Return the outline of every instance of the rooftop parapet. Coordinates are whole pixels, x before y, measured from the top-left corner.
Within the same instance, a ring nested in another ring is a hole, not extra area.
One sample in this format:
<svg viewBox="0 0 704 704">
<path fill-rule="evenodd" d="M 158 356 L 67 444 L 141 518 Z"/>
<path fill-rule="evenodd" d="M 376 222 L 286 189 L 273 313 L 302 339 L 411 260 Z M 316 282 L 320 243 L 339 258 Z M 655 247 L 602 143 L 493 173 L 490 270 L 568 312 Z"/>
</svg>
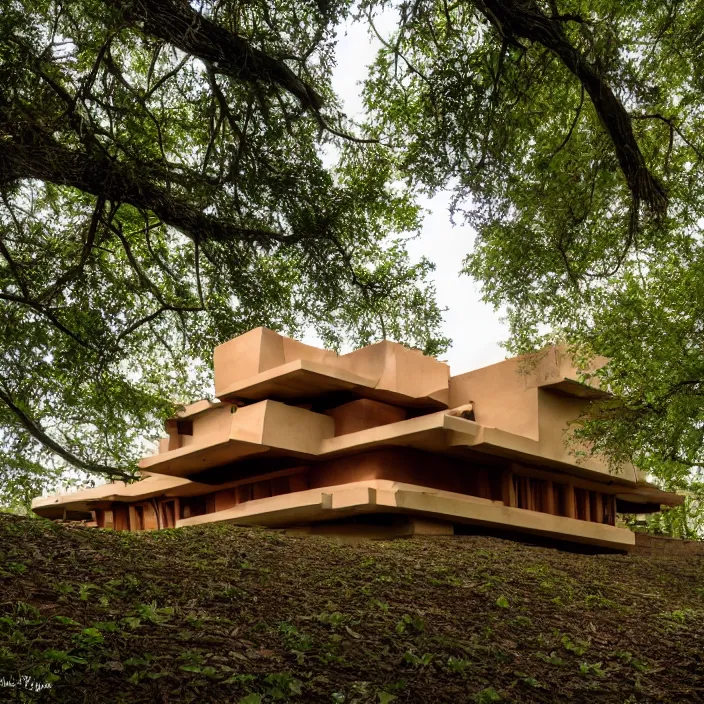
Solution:
<svg viewBox="0 0 704 704">
<path fill-rule="evenodd" d="M 579 398 L 592 399 L 608 396 L 608 392 L 599 388 L 598 378 L 588 376 L 608 363 L 608 359 L 604 357 L 596 357 L 590 360 L 586 368 L 579 368 L 576 364 L 573 357 L 566 347 L 556 345 L 544 349 L 534 354 L 517 358 L 520 373 L 525 381 L 526 388 L 543 388 L 548 389 Z"/>
<path fill-rule="evenodd" d="M 335 392 L 348 392 L 354 396 L 403 405 L 433 409 L 447 408 L 449 398 L 449 367 L 444 363 L 397 343 L 383 341 L 344 355 L 303 344 L 263 327 L 251 331 L 217 347 L 214 352 L 215 392 L 220 400 L 243 401 L 309 399 Z"/>
</svg>

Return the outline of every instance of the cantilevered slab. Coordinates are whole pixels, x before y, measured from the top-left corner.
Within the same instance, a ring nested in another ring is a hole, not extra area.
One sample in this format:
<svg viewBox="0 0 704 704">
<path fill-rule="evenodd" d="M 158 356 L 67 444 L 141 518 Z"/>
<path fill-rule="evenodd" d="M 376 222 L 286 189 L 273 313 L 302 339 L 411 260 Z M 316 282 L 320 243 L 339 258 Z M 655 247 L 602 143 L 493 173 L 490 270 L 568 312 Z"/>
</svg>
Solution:
<svg viewBox="0 0 704 704">
<path fill-rule="evenodd" d="M 223 388 L 216 387 L 216 392 L 222 400 L 243 400 L 256 401 L 268 399 L 284 400 L 299 399 L 308 399 L 334 392 L 356 390 L 362 395 L 365 390 L 373 390 L 376 381 L 332 366 L 320 364 L 306 360 L 299 359 L 272 369 L 264 371 L 252 377 L 236 381 Z"/>
<path fill-rule="evenodd" d="M 638 477 L 631 466 L 625 474 L 613 476 L 601 462 L 587 460 L 578 464 L 551 436 L 537 440 L 448 415 L 442 411 L 337 436 L 333 419 L 325 415 L 275 401 L 262 401 L 230 412 L 227 407 L 212 410 L 220 417 L 213 421 L 211 433 L 193 435 L 193 442 L 177 449 L 157 454 L 142 461 L 139 467 L 152 473 L 194 477 L 201 471 L 266 452 L 273 456 L 284 456 L 313 461 L 348 455 L 383 447 L 408 447 L 429 452 L 456 455 L 463 447 L 476 452 L 532 463 L 538 458 L 541 464 L 567 474 L 633 486 L 638 485 Z"/>
<path fill-rule="evenodd" d="M 599 380 L 591 374 L 605 365 L 609 362 L 605 357 L 596 357 L 589 361 L 587 368 L 579 369 L 566 346 L 557 345 L 548 347 L 541 351 L 518 359 L 520 371 L 525 377 L 526 388 L 537 388 L 550 389 L 581 398 L 600 398 L 610 396 L 608 392 L 599 388 Z"/>
<path fill-rule="evenodd" d="M 167 495 L 194 495 L 203 491 L 203 487 L 188 480 L 169 476 L 154 475 L 133 483 L 115 482 L 77 491 L 37 498 L 32 501 L 32 510 L 39 515 L 48 518 L 61 518 L 64 510 L 88 512 L 100 504 L 108 502 L 130 502 L 149 499 L 156 496 Z"/>
<path fill-rule="evenodd" d="M 178 520 L 177 527 L 224 521 L 240 525 L 284 526 L 339 519 L 355 515 L 399 513 L 422 516 L 454 523 L 463 523 L 512 530 L 615 549 L 626 550 L 635 543 L 635 535 L 627 529 L 505 506 L 500 502 L 386 480 L 370 480 L 348 484 L 325 487 L 251 501 L 214 513 Z"/>
<path fill-rule="evenodd" d="M 224 405 L 212 411 L 214 417 L 210 423 L 206 413 L 201 416 L 204 432 L 197 432 L 198 428 L 195 424 L 192 435 L 182 438 L 185 442 L 183 446 L 144 458 L 140 463 L 140 469 L 155 473 L 173 476 L 194 476 L 205 470 L 273 451 L 278 451 L 293 457 L 316 457 L 319 453 L 322 440 L 334 434 L 334 420 L 328 416 L 278 402 L 266 400 L 241 408 Z"/>
<path fill-rule="evenodd" d="M 222 400 L 239 401 L 310 399 L 338 392 L 347 392 L 358 397 L 422 408 L 447 408 L 449 396 L 449 370 L 446 364 L 396 343 L 384 341 L 341 356 L 332 351 L 319 349 L 287 338 L 265 328 L 258 328 L 215 348 L 214 359 L 216 396 Z"/>
</svg>

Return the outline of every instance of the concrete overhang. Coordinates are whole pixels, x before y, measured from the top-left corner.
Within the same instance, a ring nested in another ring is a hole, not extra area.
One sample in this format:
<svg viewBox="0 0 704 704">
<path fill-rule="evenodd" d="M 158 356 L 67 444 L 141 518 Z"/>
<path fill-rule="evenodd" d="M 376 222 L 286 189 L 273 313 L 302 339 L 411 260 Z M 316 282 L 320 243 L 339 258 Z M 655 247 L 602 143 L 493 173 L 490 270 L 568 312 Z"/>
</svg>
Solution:
<svg viewBox="0 0 704 704">
<path fill-rule="evenodd" d="M 634 504 L 643 505 L 647 504 L 654 505 L 662 505 L 672 507 L 682 505 L 685 499 L 684 495 L 664 491 L 649 483 L 640 483 L 636 490 L 629 491 L 626 487 L 615 495 L 617 499 Z"/>
<path fill-rule="evenodd" d="M 356 397 L 365 398 L 387 403 L 404 405 L 410 407 L 429 409 L 442 409 L 447 407 L 447 389 L 440 390 L 435 394 L 412 396 L 386 389 L 377 388 L 378 379 L 360 376 L 344 369 L 305 360 L 295 360 L 284 365 L 260 373 L 253 377 L 237 381 L 218 391 L 218 396 L 221 400 L 230 402 L 245 401 L 259 401 L 268 399 L 287 400 L 311 399 L 333 393 L 348 392 Z"/>
<path fill-rule="evenodd" d="M 164 495 L 193 495 L 202 492 L 204 486 L 181 478 L 162 475 L 153 475 L 133 483 L 115 482 L 77 491 L 37 498 L 32 501 L 32 510 L 39 515 L 48 518 L 60 518 L 64 510 L 88 512 L 110 502 L 131 502 Z"/>
<path fill-rule="evenodd" d="M 334 422 L 328 416 L 278 402 L 267 400 L 247 406 L 229 415 L 230 422 L 220 424 L 219 430 L 201 438 L 199 443 L 154 455 L 141 461 L 140 468 L 154 474 L 195 477 L 203 470 L 264 453 L 274 456 L 286 456 L 312 461 L 352 454 L 383 447 L 408 447 L 424 451 L 452 455 L 462 454 L 463 448 L 476 452 L 549 467 L 564 473 L 600 481 L 634 486 L 639 483 L 634 469 L 629 469 L 630 475 L 612 475 L 600 463 L 588 460 L 581 463 L 565 461 L 565 455 L 554 456 L 552 448 L 539 441 L 449 415 L 443 411 L 338 436 L 334 435 Z"/>
<path fill-rule="evenodd" d="M 153 455 L 142 459 L 139 464 L 140 469 L 146 471 L 151 475 L 168 475 L 174 477 L 189 477 L 211 468 L 227 464 L 250 457 L 267 452 L 270 448 L 259 444 L 247 442 L 236 438 L 226 436 L 203 445 L 191 445 Z"/>
<path fill-rule="evenodd" d="M 335 393 L 347 392 L 353 396 L 413 407 L 432 409 L 446 408 L 449 400 L 449 369 L 446 364 L 400 344 L 385 340 L 343 355 L 301 343 L 264 328 L 258 328 L 216 347 L 214 354 L 215 396 L 225 401 L 295 400 L 300 402 Z"/>
<path fill-rule="evenodd" d="M 478 525 L 506 530 L 517 530 L 531 534 L 616 549 L 626 550 L 635 544 L 635 536 L 631 531 L 613 526 L 557 516 L 506 506 L 502 503 L 476 497 L 385 480 L 369 480 L 308 490 L 250 501 L 215 513 L 182 519 L 176 522 L 177 528 L 215 522 L 227 522 L 239 525 L 259 525 L 275 527 L 334 520 L 351 516 L 378 513 L 402 513 L 451 522 Z"/>
<path fill-rule="evenodd" d="M 602 390 L 592 385 L 583 383 L 578 380 L 573 378 L 566 377 L 560 380 L 542 384 L 538 387 L 581 399 L 594 400 L 608 398 L 612 396 L 609 392 Z"/>
</svg>

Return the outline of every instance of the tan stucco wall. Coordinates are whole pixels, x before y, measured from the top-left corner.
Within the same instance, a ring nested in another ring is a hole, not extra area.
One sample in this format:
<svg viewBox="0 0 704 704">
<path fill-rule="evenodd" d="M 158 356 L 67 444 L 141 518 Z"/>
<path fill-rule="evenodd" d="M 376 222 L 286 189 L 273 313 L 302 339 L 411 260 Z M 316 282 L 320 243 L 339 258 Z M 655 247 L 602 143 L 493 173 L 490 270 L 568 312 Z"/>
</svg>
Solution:
<svg viewBox="0 0 704 704">
<path fill-rule="evenodd" d="M 523 374 L 526 378 L 526 387 L 543 387 L 558 384 L 565 380 L 579 380 L 583 372 L 590 373 L 604 366 L 609 361 L 603 357 L 594 357 L 583 370 L 577 368 L 571 356 L 565 347 L 556 344 L 532 355 L 517 358 Z M 590 379 L 588 383 L 592 388 L 598 388 L 598 383 L 596 379 Z"/>
<path fill-rule="evenodd" d="M 220 395 L 222 391 L 232 384 L 299 359 L 320 363 L 332 363 L 337 357 L 335 352 L 314 347 L 280 335 L 272 330 L 260 327 L 216 347 L 214 351 L 214 374 L 216 395 Z"/>
<path fill-rule="evenodd" d="M 193 445 L 202 446 L 216 442 L 219 437 L 227 436 L 232 420 L 231 407 L 226 405 L 215 406 L 196 415 L 191 419 L 193 435 L 188 435 L 182 434 L 179 436 L 180 442 L 180 447 L 185 447 Z"/>
<path fill-rule="evenodd" d="M 272 445 L 291 448 L 295 452 L 310 454 L 317 454 L 324 439 L 333 437 L 335 433 L 335 424 L 333 419 L 323 414 L 273 401 L 265 401 L 255 405 L 266 405 L 266 412 L 262 440 L 265 445 Z"/>
<path fill-rule="evenodd" d="M 573 454 L 580 450 L 580 446 L 574 443 L 566 444 L 566 432 L 571 421 L 576 420 L 588 405 L 588 401 L 578 398 L 568 396 L 548 390 L 538 389 L 539 424 L 539 433 L 540 437 L 539 446 L 541 456 L 568 463 L 576 463 L 582 468 L 600 472 L 606 476 L 611 476 L 608 466 L 604 461 L 597 457 L 591 457 L 582 460 Z M 633 465 L 625 465 L 618 476 L 623 479 L 632 482 L 637 480 Z"/>
<path fill-rule="evenodd" d="M 526 377 L 519 373 L 519 360 L 512 359 L 450 378 L 449 387 L 450 407 L 453 408 L 470 402 L 474 404 L 475 419 L 477 423 L 527 437 L 538 441 L 539 433 L 537 388 L 526 388 Z"/>
<path fill-rule="evenodd" d="M 332 408 L 323 413 L 334 420 L 335 426 L 335 436 L 342 435 L 405 420 L 408 412 L 403 408 L 367 399 L 360 399 Z"/>
<path fill-rule="evenodd" d="M 383 341 L 342 356 L 335 360 L 335 365 L 352 373 L 374 380 L 376 389 L 404 395 L 410 399 L 424 397 L 432 397 L 446 405 L 448 400 L 449 367 L 444 363 L 424 355 L 420 351 L 407 348 L 397 343 L 387 341 Z"/>
</svg>

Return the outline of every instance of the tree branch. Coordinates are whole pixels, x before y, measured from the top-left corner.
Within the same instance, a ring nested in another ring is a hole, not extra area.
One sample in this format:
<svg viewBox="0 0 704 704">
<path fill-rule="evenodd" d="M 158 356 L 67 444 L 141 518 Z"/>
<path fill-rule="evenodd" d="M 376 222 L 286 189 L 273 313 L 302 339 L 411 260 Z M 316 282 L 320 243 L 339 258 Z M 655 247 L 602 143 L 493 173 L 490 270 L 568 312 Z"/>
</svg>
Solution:
<svg viewBox="0 0 704 704">
<path fill-rule="evenodd" d="M 684 134 L 678 126 L 677 126 L 672 118 L 668 118 L 659 113 L 655 113 L 651 114 L 632 115 L 632 119 L 641 120 L 652 119 L 656 119 L 661 121 L 668 125 L 672 136 L 673 132 L 679 135 L 683 142 L 689 146 L 695 153 L 700 160 L 704 160 L 704 153 L 688 138 Z"/>
<path fill-rule="evenodd" d="M 304 108 L 317 112 L 323 107 L 323 98 L 315 89 L 295 74 L 284 62 L 252 46 L 249 41 L 219 25 L 197 12 L 191 3 L 174 0 L 105 0 L 107 4 L 117 8 L 125 13 L 126 17 L 141 24 L 144 32 L 164 41 L 187 53 L 212 64 L 216 72 L 229 76 L 239 81 L 277 85 L 296 97 Z"/>
<path fill-rule="evenodd" d="M 575 116 L 567 133 L 563 140 L 557 148 L 551 155 L 548 161 L 548 166 L 552 160 L 568 143 L 579 120 L 584 101 L 585 93 L 584 87 L 582 85 L 580 101 L 576 111 Z"/>
<path fill-rule="evenodd" d="M 55 328 L 72 339 L 84 348 L 91 350 L 95 350 L 94 346 L 84 340 L 75 333 L 62 324 L 48 308 L 31 298 L 0 292 L 0 300 L 21 304 L 30 308 L 49 320 Z"/>
<path fill-rule="evenodd" d="M 6 390 L 0 387 L 0 399 L 15 416 L 22 427 L 37 441 L 70 464 L 85 471 L 98 473 L 113 478 L 117 478 L 127 481 L 133 480 L 134 476 L 130 473 L 119 468 L 85 461 L 59 444 L 45 432 L 37 422 L 21 409 Z"/>
<path fill-rule="evenodd" d="M 667 211 L 668 197 L 664 188 L 657 178 L 650 172 L 634 135 L 630 116 L 609 85 L 580 51 L 566 37 L 562 23 L 552 19 L 542 11 L 536 0 L 473 0 L 476 7 L 503 37 L 519 37 L 543 45 L 556 55 L 570 72 L 577 77 L 588 94 L 601 121 L 610 137 L 621 168 L 633 197 L 636 213 L 639 202 L 645 203 L 656 216 L 661 216 Z"/>
<path fill-rule="evenodd" d="M 12 139 L 0 140 L 0 185 L 23 179 L 35 179 L 60 185 L 70 186 L 113 202 L 129 204 L 138 209 L 151 211 L 164 223 L 177 229 L 194 241 L 240 241 L 267 246 L 275 244 L 296 244 L 304 235 L 287 235 L 262 228 L 241 226 L 205 213 L 159 186 L 159 180 L 169 180 L 154 166 L 131 167 L 95 151 L 90 154 L 63 146 L 35 125 L 22 125 Z M 2 115 L 0 111 L 0 127 L 2 127 Z"/>
</svg>

